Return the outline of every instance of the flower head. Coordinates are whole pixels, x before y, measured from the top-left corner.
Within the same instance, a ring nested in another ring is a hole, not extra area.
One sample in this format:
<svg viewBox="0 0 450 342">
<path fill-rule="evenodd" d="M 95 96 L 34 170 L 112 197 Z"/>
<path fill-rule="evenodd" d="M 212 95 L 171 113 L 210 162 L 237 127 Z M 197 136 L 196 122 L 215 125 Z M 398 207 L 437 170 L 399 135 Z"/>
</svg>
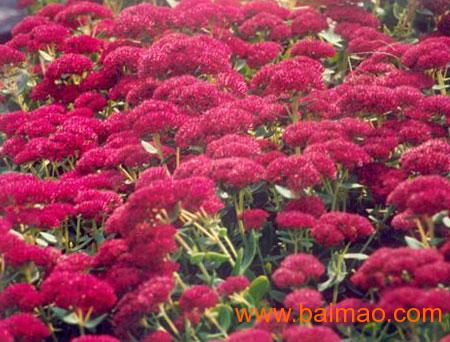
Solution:
<svg viewBox="0 0 450 342">
<path fill-rule="evenodd" d="M 279 267 L 272 275 L 272 279 L 277 286 L 281 288 L 292 287 L 299 287 L 311 279 L 317 279 L 325 272 L 325 268 L 319 260 L 313 256 L 308 254 L 298 253 L 300 254 L 293 254 L 286 257 L 281 263 Z"/>
<path fill-rule="evenodd" d="M 337 342 L 341 341 L 337 334 L 331 329 L 326 327 L 318 326 L 313 326 L 309 327 L 305 326 L 294 326 L 285 329 L 282 334 L 284 340 L 287 342 L 303 341 L 307 342 L 322 341 Z"/>
<path fill-rule="evenodd" d="M 180 305 L 181 309 L 188 312 L 195 308 L 202 311 L 208 308 L 212 307 L 216 305 L 218 301 L 218 297 L 216 293 L 212 289 L 207 286 L 203 285 L 196 285 L 184 291 L 180 298 Z"/>
<path fill-rule="evenodd" d="M 261 229 L 264 223 L 266 222 L 269 215 L 267 212 L 261 209 L 249 209 L 242 211 L 244 212 L 240 215 L 243 221 L 245 229 L 250 230 L 254 229 L 257 230 Z"/>
<path fill-rule="evenodd" d="M 227 278 L 224 281 L 218 285 L 217 289 L 220 294 L 224 296 L 228 296 L 234 293 L 236 293 L 242 291 L 247 288 L 250 284 L 249 280 L 244 276 L 231 276 Z"/>
<path fill-rule="evenodd" d="M 338 244 L 343 241 L 346 240 L 353 242 L 362 237 L 366 237 L 374 233 L 374 229 L 369 221 L 364 217 L 359 215 L 337 212 L 331 212 L 321 216 L 312 229 L 312 236 L 320 243 L 327 246 L 332 246 Z"/>
</svg>

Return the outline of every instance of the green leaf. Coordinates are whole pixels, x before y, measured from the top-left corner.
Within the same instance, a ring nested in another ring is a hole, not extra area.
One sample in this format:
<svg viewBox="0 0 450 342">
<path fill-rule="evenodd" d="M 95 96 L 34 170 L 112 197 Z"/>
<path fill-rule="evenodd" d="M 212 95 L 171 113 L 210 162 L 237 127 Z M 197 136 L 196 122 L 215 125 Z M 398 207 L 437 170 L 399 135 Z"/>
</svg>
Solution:
<svg viewBox="0 0 450 342">
<path fill-rule="evenodd" d="M 205 254 L 204 252 L 192 252 L 189 256 L 189 261 L 190 259 L 191 263 L 195 265 L 201 263 L 203 261 Z"/>
<path fill-rule="evenodd" d="M 320 31 L 319 36 L 320 37 L 328 42 L 333 45 L 338 47 L 342 47 L 342 37 L 334 32 L 334 31 L 329 29 L 329 30 Z"/>
<path fill-rule="evenodd" d="M 79 323 L 79 319 L 77 315 L 74 312 L 67 315 L 62 318 L 62 321 L 68 324 L 74 325 L 78 325 Z"/>
<path fill-rule="evenodd" d="M 229 329 L 232 323 L 233 317 L 233 312 L 232 308 L 228 305 L 223 304 L 219 304 L 216 308 L 216 309 L 218 313 L 218 322 L 221 327 L 226 331 Z"/>
<path fill-rule="evenodd" d="M 323 291 L 327 289 L 336 284 L 338 284 L 345 280 L 347 273 L 347 267 L 345 262 L 345 258 L 340 259 L 337 255 L 333 255 L 327 266 L 327 270 L 328 280 L 318 285 L 319 291 Z"/>
<path fill-rule="evenodd" d="M 239 59 L 236 64 L 235 67 L 236 70 L 239 71 L 245 68 L 247 64 L 246 65 L 246 60 Z"/>
<path fill-rule="evenodd" d="M 94 236 L 93 236 L 97 244 L 99 245 L 105 241 L 105 238 L 102 229 L 97 229 L 94 234 Z"/>
<path fill-rule="evenodd" d="M 252 231 L 248 240 L 248 243 L 245 249 L 242 263 L 239 274 L 244 274 L 246 270 L 250 267 L 256 254 L 257 250 L 258 239 L 254 231 Z"/>
<path fill-rule="evenodd" d="M 336 278 L 333 276 L 329 278 L 329 279 L 322 283 L 318 284 L 318 290 L 322 292 L 323 291 L 333 286 L 335 283 Z"/>
<path fill-rule="evenodd" d="M 157 154 L 159 153 L 157 149 L 151 144 L 143 140 L 142 139 L 141 143 L 143 147 L 148 153 L 153 154 Z"/>
<path fill-rule="evenodd" d="M 263 297 L 269 292 L 270 288 L 270 282 L 267 276 L 261 275 L 253 280 L 250 285 L 247 291 L 252 297 L 255 301 L 256 304 L 260 302 Z"/>
<path fill-rule="evenodd" d="M 37 242 L 35 243 L 41 247 L 46 247 L 48 246 L 48 242 L 42 239 L 38 238 L 36 238 L 35 242 Z"/>
<path fill-rule="evenodd" d="M 91 243 L 94 239 L 95 238 L 87 236 L 86 235 L 87 239 L 80 239 L 80 243 L 82 240 L 82 243 L 71 250 L 71 252 L 74 252 L 82 250 L 84 248 Z"/>
<path fill-rule="evenodd" d="M 51 309 L 54 315 L 58 318 L 62 320 L 63 317 L 67 316 L 70 312 L 71 311 L 58 307 L 52 307 Z"/>
<path fill-rule="evenodd" d="M 280 303 L 282 303 L 285 297 L 285 293 L 281 291 L 273 290 L 272 289 L 269 293 L 270 297 Z"/>
<path fill-rule="evenodd" d="M 85 322 L 84 326 L 89 329 L 92 329 L 99 325 L 101 322 L 105 320 L 108 315 L 109 314 L 104 314 L 97 317 L 86 322 Z"/>
<path fill-rule="evenodd" d="M 213 262 L 220 264 L 221 264 L 224 262 L 229 261 L 229 257 L 226 255 L 221 253 L 213 252 L 207 252 L 205 253 L 204 254 L 204 259 L 208 261 Z"/>
<path fill-rule="evenodd" d="M 174 0 L 166 0 L 169 5 L 169 6 L 173 8 L 174 7 L 178 4 L 178 1 Z"/>
<path fill-rule="evenodd" d="M 411 248 L 416 249 L 426 248 L 425 247 L 421 242 L 414 238 L 413 237 L 405 236 L 405 240 L 406 244 Z"/>
<path fill-rule="evenodd" d="M 16 82 L 17 88 L 19 93 L 23 93 L 26 87 L 29 80 L 29 76 L 28 74 L 22 73 L 16 78 Z"/>
<path fill-rule="evenodd" d="M 450 88 L 450 86 L 446 85 L 442 85 L 442 86 L 437 84 L 433 86 L 432 89 L 438 91 L 443 90 L 449 88 Z"/>
<path fill-rule="evenodd" d="M 49 233 L 45 232 L 40 232 L 39 235 L 41 235 L 43 239 L 50 243 L 55 244 L 57 243 L 57 240 L 55 236 Z"/>
<path fill-rule="evenodd" d="M 394 2 L 393 7 L 393 14 L 396 19 L 400 19 L 403 14 L 405 10 L 405 8 L 396 2 Z"/>
<path fill-rule="evenodd" d="M 448 228 L 450 228 L 450 217 L 447 216 L 443 218 L 442 221 L 444 225 Z"/>
<path fill-rule="evenodd" d="M 235 264 L 232 271 L 232 275 L 240 275 L 241 267 L 243 259 L 244 253 L 244 252 L 243 248 L 240 248 L 237 253 L 237 256 Z"/>
<path fill-rule="evenodd" d="M 363 188 L 363 185 L 358 183 L 345 183 L 340 186 L 344 189 L 351 190 L 349 189 L 354 189 Z"/>
<path fill-rule="evenodd" d="M 290 199 L 295 199 L 299 197 L 296 193 L 282 186 L 276 185 L 275 184 L 275 188 L 278 193 L 285 198 Z"/>
<path fill-rule="evenodd" d="M 223 227 L 219 227 L 217 230 L 217 232 L 220 238 L 221 237 L 226 237 L 227 235 L 227 229 Z"/>
<path fill-rule="evenodd" d="M 336 280 L 339 284 L 340 283 L 345 280 L 346 277 L 348 273 L 346 264 L 344 260 L 342 260 L 341 269 L 341 271 L 336 273 Z"/>
<path fill-rule="evenodd" d="M 38 51 L 40 57 L 45 61 L 48 62 L 50 62 L 54 60 L 55 59 L 46 52 L 41 50 Z"/>
<path fill-rule="evenodd" d="M 368 255 L 361 253 L 348 253 L 344 255 L 344 258 L 347 259 L 362 260 L 366 260 L 368 257 Z"/>
</svg>

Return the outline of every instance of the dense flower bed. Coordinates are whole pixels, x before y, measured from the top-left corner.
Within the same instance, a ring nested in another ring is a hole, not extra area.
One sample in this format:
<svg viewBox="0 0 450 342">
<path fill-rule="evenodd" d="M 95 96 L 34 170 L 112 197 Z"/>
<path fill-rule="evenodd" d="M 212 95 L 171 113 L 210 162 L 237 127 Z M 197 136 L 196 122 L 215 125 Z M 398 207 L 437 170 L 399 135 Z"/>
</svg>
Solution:
<svg viewBox="0 0 450 342">
<path fill-rule="evenodd" d="M 232 342 L 301 341 L 448 341 L 450 330 L 450 218 L 450 147 L 447 140 L 450 109 L 447 68 L 450 62 L 450 26 L 449 1 L 313 1 L 307 7 L 287 8 L 270 1 L 185 0 L 173 8 L 144 3 L 122 9 L 113 1 L 99 3 L 73 0 L 42 6 L 42 1 L 20 1 L 34 12 L 12 29 L 13 39 L 0 47 L 1 103 L 11 111 L 0 115 L 3 169 L 0 179 L 0 341 L 193 341 L 224 340 Z M 443 323 L 297 324 L 238 324 L 233 308 L 293 307 L 301 304 L 310 307 L 382 307 L 389 315 L 397 307 L 436 307 L 444 311 Z"/>
</svg>

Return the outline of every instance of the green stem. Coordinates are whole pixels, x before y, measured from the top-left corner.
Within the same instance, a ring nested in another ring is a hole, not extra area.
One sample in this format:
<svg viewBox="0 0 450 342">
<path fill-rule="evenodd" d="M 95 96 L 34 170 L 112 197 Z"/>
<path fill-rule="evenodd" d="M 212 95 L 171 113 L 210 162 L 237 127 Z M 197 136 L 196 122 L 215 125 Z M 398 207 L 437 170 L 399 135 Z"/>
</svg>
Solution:
<svg viewBox="0 0 450 342">
<path fill-rule="evenodd" d="M 256 245 L 256 249 L 258 257 L 258 258 L 260 261 L 262 270 L 264 274 L 264 275 L 268 276 L 267 272 L 266 271 L 264 261 L 260 247 L 260 245 L 258 242 Z"/>
<path fill-rule="evenodd" d="M 437 79 L 441 94 L 442 95 L 446 96 L 447 94 L 445 80 L 444 74 L 443 74 L 442 70 L 438 70 L 436 74 L 437 75 Z"/>
<path fill-rule="evenodd" d="M 235 211 L 237 219 L 237 221 L 240 233 L 244 243 L 246 243 L 245 229 L 244 226 L 242 219 L 239 218 L 241 214 L 243 211 L 243 205 L 244 199 L 243 192 L 241 189 L 238 196 L 239 200 L 235 194 L 234 197 L 234 201 Z"/>
<path fill-rule="evenodd" d="M 160 307 L 160 313 L 163 318 L 166 322 L 170 328 L 175 334 L 175 335 L 180 336 L 179 332 L 175 325 L 168 315 L 167 314 L 164 308 L 164 304 L 161 304 Z"/>
<path fill-rule="evenodd" d="M 337 263 L 336 268 L 337 268 L 336 273 L 337 277 L 341 276 L 342 268 L 342 263 L 346 261 L 344 261 L 344 256 L 347 252 L 351 244 L 347 244 L 342 251 L 338 252 L 336 262 Z M 333 288 L 333 304 L 336 304 L 337 302 L 339 291 L 340 282 L 336 281 Z"/>
<path fill-rule="evenodd" d="M 292 101 L 291 118 L 293 123 L 295 123 L 299 121 L 300 120 L 299 111 L 299 95 L 297 94 L 296 93 L 293 97 Z"/>
<path fill-rule="evenodd" d="M 79 215 L 77 216 L 76 229 L 76 243 L 78 244 L 81 234 L 81 215 Z"/>
</svg>

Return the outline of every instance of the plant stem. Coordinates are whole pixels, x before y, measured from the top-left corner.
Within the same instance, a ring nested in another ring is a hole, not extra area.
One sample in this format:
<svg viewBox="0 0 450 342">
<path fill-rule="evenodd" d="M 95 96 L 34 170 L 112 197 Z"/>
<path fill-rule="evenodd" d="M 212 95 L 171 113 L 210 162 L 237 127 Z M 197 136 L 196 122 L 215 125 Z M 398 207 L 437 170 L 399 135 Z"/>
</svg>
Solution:
<svg viewBox="0 0 450 342">
<path fill-rule="evenodd" d="M 438 83 L 440 89 L 441 95 L 442 95 L 446 96 L 447 94 L 445 81 L 445 77 L 444 76 L 442 70 L 438 70 L 436 74 Z"/>
<path fill-rule="evenodd" d="M 299 95 L 297 94 L 295 94 L 292 99 L 291 114 L 291 118 L 293 123 L 295 123 L 299 121 L 300 120 L 299 111 Z"/>
<path fill-rule="evenodd" d="M 428 238 L 425 232 L 425 230 L 420 220 L 421 219 L 416 219 L 416 224 L 418 228 L 420 236 L 421 236 L 421 241 L 426 247 L 430 247 L 428 240 Z"/>
<path fill-rule="evenodd" d="M 180 336 L 179 332 L 175 325 L 167 314 L 164 308 L 164 304 L 161 304 L 159 308 L 160 308 L 160 313 L 163 318 L 166 322 L 172 331 L 178 336 Z"/>
</svg>

